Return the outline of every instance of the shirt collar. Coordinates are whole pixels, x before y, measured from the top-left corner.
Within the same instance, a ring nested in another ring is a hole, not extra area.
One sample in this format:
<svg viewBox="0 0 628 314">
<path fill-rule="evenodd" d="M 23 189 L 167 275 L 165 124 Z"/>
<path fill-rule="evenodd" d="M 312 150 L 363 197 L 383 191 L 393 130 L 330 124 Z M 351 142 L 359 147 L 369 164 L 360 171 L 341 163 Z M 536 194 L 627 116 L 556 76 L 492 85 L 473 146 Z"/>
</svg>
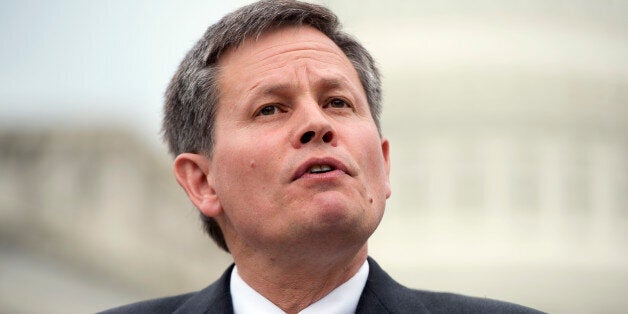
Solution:
<svg viewBox="0 0 628 314">
<path fill-rule="evenodd" d="M 312 304 L 307 307 L 299 313 L 303 314 L 322 313 L 354 313 L 367 280 L 369 271 L 369 266 L 366 260 L 355 275 L 347 281 L 333 290 L 323 298 Z M 262 314 L 284 314 L 282 310 L 248 285 L 239 275 L 236 266 L 231 273 L 230 286 L 231 293 L 234 311 L 235 314 L 247 314 L 251 313 Z"/>
</svg>

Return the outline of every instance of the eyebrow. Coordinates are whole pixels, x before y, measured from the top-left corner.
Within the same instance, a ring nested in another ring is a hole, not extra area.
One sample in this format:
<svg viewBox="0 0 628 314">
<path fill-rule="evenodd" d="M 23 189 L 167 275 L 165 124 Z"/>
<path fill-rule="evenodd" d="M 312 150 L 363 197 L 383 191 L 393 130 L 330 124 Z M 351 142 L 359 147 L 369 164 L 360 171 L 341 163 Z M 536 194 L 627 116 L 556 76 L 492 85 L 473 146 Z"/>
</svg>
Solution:
<svg viewBox="0 0 628 314">
<path fill-rule="evenodd" d="M 314 85 L 316 89 L 320 89 L 329 90 L 340 88 L 347 85 L 342 81 L 344 80 L 334 78 L 332 79 L 328 79 L 322 78 L 324 79 L 317 80 Z M 274 84 L 264 87 L 260 94 L 263 95 L 275 95 L 284 93 L 294 87 L 294 84 L 288 83 L 282 83 L 278 84 Z"/>
<path fill-rule="evenodd" d="M 317 87 L 322 88 L 329 90 L 330 89 L 334 89 L 342 87 L 345 85 L 342 80 L 338 79 L 322 79 L 315 83 Z"/>
</svg>

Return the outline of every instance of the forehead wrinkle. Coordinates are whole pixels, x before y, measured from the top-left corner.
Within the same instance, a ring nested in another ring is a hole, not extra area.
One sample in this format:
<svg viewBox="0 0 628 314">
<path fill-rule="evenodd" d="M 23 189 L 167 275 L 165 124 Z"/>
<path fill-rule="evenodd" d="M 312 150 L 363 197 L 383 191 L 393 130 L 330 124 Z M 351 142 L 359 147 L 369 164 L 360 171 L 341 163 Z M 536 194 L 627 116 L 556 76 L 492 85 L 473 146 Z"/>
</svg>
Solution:
<svg viewBox="0 0 628 314">
<path fill-rule="evenodd" d="M 278 82 L 278 80 L 271 79 L 273 76 L 277 76 L 272 74 L 268 76 L 263 76 L 259 77 L 255 83 L 245 90 L 246 95 L 254 94 L 265 95 L 272 95 L 280 93 L 280 92 L 291 88 L 293 84 L 292 80 L 289 82 Z M 285 66 L 272 68 L 267 69 L 259 74 L 264 74 L 287 66 L 286 64 Z M 269 78 L 272 83 L 268 84 Z"/>
<path fill-rule="evenodd" d="M 314 86 L 318 89 L 327 91 L 334 90 L 348 90 L 356 94 L 362 87 L 357 72 L 351 64 L 348 67 L 349 73 L 341 70 L 339 72 L 336 68 L 332 68 L 332 70 L 320 70 L 316 68 L 307 67 L 308 75 L 308 79 L 312 76 L 314 79 Z M 355 78 L 352 80 L 352 75 Z"/>
<path fill-rule="evenodd" d="M 261 49 L 257 49 L 254 53 L 250 54 L 253 56 L 269 54 L 267 57 L 263 57 L 255 62 L 262 61 L 268 57 L 271 57 L 276 55 L 280 55 L 285 53 L 301 51 L 309 51 L 322 52 L 334 54 L 338 54 L 339 52 L 343 54 L 339 47 L 332 43 L 322 43 L 317 41 L 309 40 L 301 40 L 303 41 L 298 41 L 286 43 L 280 43 L 269 46 Z"/>
<path fill-rule="evenodd" d="M 229 53 L 219 60 L 218 64 L 226 73 L 231 71 L 238 72 L 245 71 L 251 73 L 257 72 L 257 75 L 262 75 L 267 72 L 280 69 L 289 66 L 296 62 L 306 62 L 310 60 L 323 63 L 333 63 L 335 60 L 339 64 L 352 64 L 340 49 L 334 46 L 336 51 L 322 50 L 315 47 L 308 47 L 297 49 L 290 49 L 286 48 L 281 51 L 275 51 L 265 54 L 263 52 L 279 46 L 283 46 L 286 44 L 279 44 L 246 54 L 239 54 L 238 51 L 245 47 L 238 47 L 237 49 L 229 51 Z M 313 45 L 325 48 L 331 47 L 323 44 Z M 302 43 L 291 43 L 290 46 L 300 46 Z M 331 60 L 324 60 L 328 58 Z"/>
<path fill-rule="evenodd" d="M 307 62 L 309 59 L 315 62 L 328 63 L 335 61 L 339 64 L 344 64 L 345 62 L 349 62 L 344 55 L 339 55 L 338 53 L 313 49 L 297 49 L 295 50 L 287 50 L 281 53 L 271 54 L 248 62 L 246 66 L 251 67 L 251 70 L 259 70 L 261 74 L 268 71 L 282 68 L 290 65 L 296 62 Z M 330 58 L 330 60 L 325 60 L 325 58 Z"/>
<path fill-rule="evenodd" d="M 303 79 L 291 80 L 288 82 L 280 82 L 268 84 L 265 84 L 261 81 L 253 85 L 245 94 L 249 95 L 270 96 L 285 95 L 294 90 L 298 90 L 300 85 L 301 86 L 309 90 L 308 86 L 311 86 L 314 92 L 326 91 L 340 89 L 352 89 L 348 80 L 345 76 L 339 73 L 334 73 L 334 75 L 322 75 L 318 73 L 313 73 L 305 66 L 303 67 L 294 69 L 295 73 L 295 76 L 299 76 Z M 302 75 L 298 75 L 300 71 Z"/>
<path fill-rule="evenodd" d="M 292 64 L 287 64 L 277 67 L 270 67 L 264 70 L 260 74 L 262 75 L 266 73 L 271 72 L 270 76 L 262 76 L 252 85 L 245 91 L 248 93 L 262 90 L 258 93 L 265 95 L 283 91 L 299 85 L 301 83 L 305 83 L 309 85 L 311 80 L 316 88 L 331 89 L 345 87 L 350 84 L 350 80 L 343 71 L 328 70 L 320 71 L 316 65 L 307 64 L 307 59 L 313 59 L 305 57 L 297 61 L 304 64 L 296 66 Z M 293 66 L 295 67 L 292 69 L 293 75 L 288 77 L 281 75 L 279 79 L 274 80 L 272 76 L 279 76 L 272 73 L 273 71 L 288 67 Z M 289 79 L 289 82 L 281 83 L 280 79 Z M 270 79 L 274 83 L 268 84 L 263 83 Z M 292 80 L 293 76 L 294 78 L 300 77 L 302 79 Z M 314 59 L 315 62 L 320 62 Z"/>
</svg>

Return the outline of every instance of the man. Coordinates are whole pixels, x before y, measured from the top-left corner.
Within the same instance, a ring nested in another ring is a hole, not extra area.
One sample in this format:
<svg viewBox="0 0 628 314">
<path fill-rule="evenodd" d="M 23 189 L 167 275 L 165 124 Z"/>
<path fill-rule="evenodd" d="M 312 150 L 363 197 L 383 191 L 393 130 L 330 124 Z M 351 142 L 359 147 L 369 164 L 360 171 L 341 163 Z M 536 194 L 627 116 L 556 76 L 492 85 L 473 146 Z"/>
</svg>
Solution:
<svg viewBox="0 0 628 314">
<path fill-rule="evenodd" d="M 382 219 L 386 200 L 390 196 L 389 171 L 389 142 L 381 136 L 379 125 L 381 98 L 379 74 L 369 53 L 355 40 L 341 31 L 336 16 L 324 7 L 293 1 L 262 1 L 234 11 L 209 28 L 203 37 L 187 55 L 171 82 L 166 95 L 164 127 L 165 138 L 175 156 L 174 171 L 178 181 L 201 214 L 208 232 L 220 247 L 231 253 L 235 262 L 218 281 L 199 292 L 138 303 L 112 310 L 118 313 L 354 313 L 507 312 L 526 313 L 534 310 L 507 303 L 456 295 L 412 290 L 395 283 L 367 254 L 367 241 Z"/>
</svg>

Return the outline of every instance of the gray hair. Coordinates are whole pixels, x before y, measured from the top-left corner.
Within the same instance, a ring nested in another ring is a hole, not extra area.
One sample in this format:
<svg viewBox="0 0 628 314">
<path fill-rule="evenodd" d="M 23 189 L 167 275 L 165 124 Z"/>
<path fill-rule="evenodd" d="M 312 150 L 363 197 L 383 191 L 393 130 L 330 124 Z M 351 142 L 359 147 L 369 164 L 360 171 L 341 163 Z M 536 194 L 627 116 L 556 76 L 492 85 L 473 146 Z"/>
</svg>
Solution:
<svg viewBox="0 0 628 314">
<path fill-rule="evenodd" d="M 357 40 L 342 31 L 337 16 L 331 11 L 323 6 L 290 0 L 264 0 L 243 7 L 225 16 L 219 21 L 209 27 L 202 37 L 186 55 L 170 82 L 165 94 L 163 129 L 163 135 L 171 153 L 175 156 L 185 152 L 203 154 L 210 157 L 212 153 L 214 123 L 220 92 L 218 88 L 218 68 L 217 63 L 221 55 L 231 49 L 235 49 L 247 39 L 251 38 L 256 39 L 262 35 L 282 27 L 297 26 L 308 26 L 316 28 L 332 40 L 345 54 L 355 67 L 366 95 L 372 117 L 380 131 L 379 117 L 381 110 L 381 87 L 380 74 L 371 55 Z M 224 236 L 215 220 L 201 214 L 205 230 L 219 247 L 229 252 Z"/>
</svg>

